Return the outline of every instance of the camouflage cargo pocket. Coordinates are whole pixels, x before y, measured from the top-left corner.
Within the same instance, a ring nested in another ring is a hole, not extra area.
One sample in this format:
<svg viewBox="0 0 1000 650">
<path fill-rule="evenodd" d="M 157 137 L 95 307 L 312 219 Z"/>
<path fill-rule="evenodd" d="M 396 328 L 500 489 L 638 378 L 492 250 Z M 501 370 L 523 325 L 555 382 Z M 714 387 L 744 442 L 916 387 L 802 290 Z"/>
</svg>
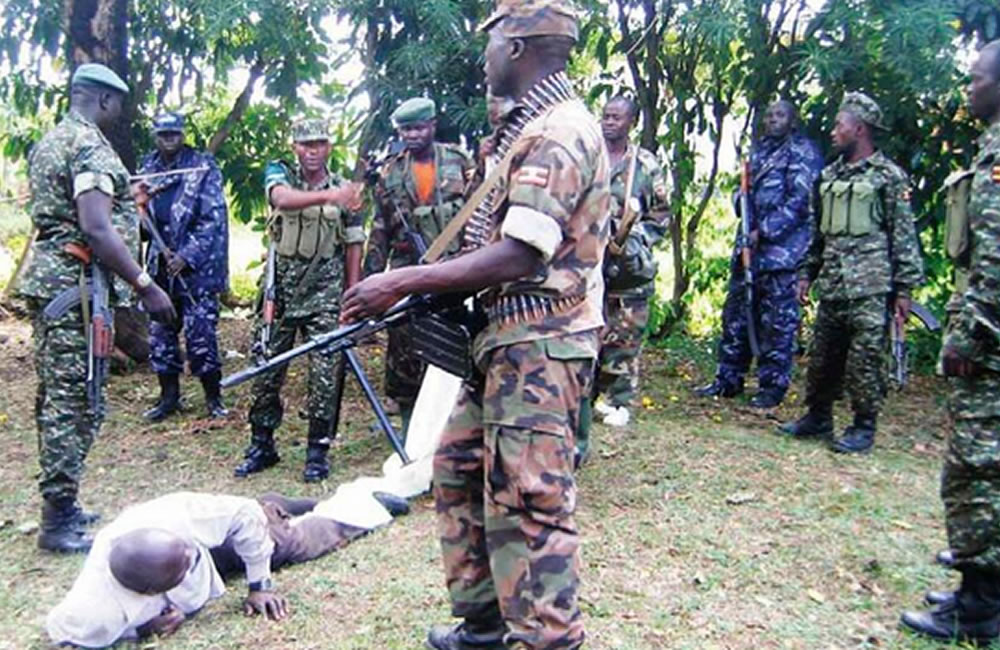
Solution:
<svg viewBox="0 0 1000 650">
<path fill-rule="evenodd" d="M 486 433 L 486 445 L 493 452 L 487 455 L 487 471 L 488 492 L 494 502 L 519 511 L 531 512 L 533 518 L 544 523 L 555 524 L 571 516 L 575 510 L 576 492 L 572 469 L 573 439 L 544 432 L 508 427 L 489 427 Z"/>
</svg>

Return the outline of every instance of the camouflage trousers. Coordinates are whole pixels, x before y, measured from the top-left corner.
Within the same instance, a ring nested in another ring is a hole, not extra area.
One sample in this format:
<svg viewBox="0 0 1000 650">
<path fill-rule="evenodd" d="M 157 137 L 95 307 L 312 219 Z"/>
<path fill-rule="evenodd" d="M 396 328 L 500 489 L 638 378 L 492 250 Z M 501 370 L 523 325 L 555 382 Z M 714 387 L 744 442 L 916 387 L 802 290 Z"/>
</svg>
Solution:
<svg viewBox="0 0 1000 650">
<path fill-rule="evenodd" d="M 1000 574 L 1000 373 L 988 371 L 974 378 L 950 378 L 949 413 L 952 429 L 943 467 L 940 493 L 944 504 L 949 546 L 954 552 L 956 569 L 977 569 Z"/>
<path fill-rule="evenodd" d="M 183 374 L 184 362 L 179 345 L 178 334 L 183 330 L 188 361 L 192 375 L 199 377 L 221 369 L 216 332 L 219 319 L 219 296 L 213 293 L 195 292 L 189 296 L 176 286 L 170 294 L 179 319 L 173 326 L 152 320 L 149 325 L 150 339 L 150 360 L 153 370 L 158 374 Z"/>
<path fill-rule="evenodd" d="M 854 413 L 876 416 L 886 393 L 887 387 L 884 368 L 887 332 L 887 297 L 884 293 L 851 300 L 820 300 L 809 355 L 806 391 L 806 405 L 831 403 L 842 397 L 846 386 Z"/>
<path fill-rule="evenodd" d="M 341 354 L 328 348 L 309 353 L 307 413 L 310 419 L 333 420 L 337 418 L 340 405 L 337 399 L 340 382 L 340 367 L 343 362 Z M 280 393 L 286 378 L 288 368 L 287 364 L 257 377 L 253 387 L 253 401 L 249 414 L 249 420 L 252 426 L 275 430 L 282 422 L 284 409 Z M 338 327 L 339 310 L 334 309 L 315 314 L 306 318 L 286 318 L 278 323 L 280 327 L 272 330 L 270 343 L 267 354 L 268 359 L 290 349 L 295 345 L 296 334 L 300 334 L 304 340 L 330 331 Z"/>
<path fill-rule="evenodd" d="M 482 389 L 465 386 L 434 457 L 433 485 L 446 577 L 454 615 L 473 620 L 489 620 L 499 612 L 507 625 L 506 643 L 512 648 L 576 648 L 583 644 L 584 630 L 577 599 L 579 583 L 579 533 L 573 518 L 576 502 L 576 487 L 573 475 L 574 436 L 582 398 L 589 394 L 593 377 L 593 358 L 587 358 L 578 338 L 566 337 L 506 345 L 492 351 Z M 575 337 L 589 336 L 592 351 L 598 334 L 595 330 Z"/>
<path fill-rule="evenodd" d="M 87 344 L 80 308 L 72 309 L 59 319 L 47 322 L 41 314 L 46 302 L 32 299 L 28 303 L 32 314 L 34 360 L 38 381 L 36 392 L 35 411 L 41 472 L 39 487 L 42 496 L 47 500 L 72 499 L 76 497 L 86 458 L 104 419 L 104 408 L 95 413 L 89 402 L 87 394 Z"/>
<path fill-rule="evenodd" d="M 638 391 L 640 358 L 645 328 L 649 318 L 648 296 L 618 296 L 607 293 L 604 305 L 605 327 L 603 331 L 596 383 L 596 393 L 607 395 L 609 406 L 631 406 Z"/>
<path fill-rule="evenodd" d="M 388 343 L 385 354 L 385 364 L 384 391 L 387 396 L 393 399 L 405 410 L 412 409 L 418 395 L 424 373 L 426 369 L 426 364 L 412 354 L 411 334 L 409 328 L 405 326 L 390 328 L 388 332 Z"/>
<path fill-rule="evenodd" d="M 783 396 L 790 383 L 794 360 L 796 337 L 800 319 L 800 311 L 796 293 L 797 279 L 794 271 L 778 271 L 758 274 L 754 288 L 756 328 L 761 354 L 756 363 L 759 389 L 780 391 Z M 723 310 L 722 338 L 719 342 L 717 380 L 726 386 L 735 389 L 742 389 L 746 375 L 753 359 L 748 336 L 748 316 L 746 308 L 746 297 L 741 266 L 734 261 L 731 271 L 728 292 Z"/>
</svg>

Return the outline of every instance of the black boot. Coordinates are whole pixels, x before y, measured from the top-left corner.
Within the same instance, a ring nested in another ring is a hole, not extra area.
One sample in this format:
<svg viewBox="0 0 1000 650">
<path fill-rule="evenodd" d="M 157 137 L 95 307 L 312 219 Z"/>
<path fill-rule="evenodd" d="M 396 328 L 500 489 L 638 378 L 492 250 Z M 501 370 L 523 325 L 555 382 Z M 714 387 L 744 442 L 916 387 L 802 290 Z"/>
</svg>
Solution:
<svg viewBox="0 0 1000 650">
<path fill-rule="evenodd" d="M 312 418 L 309 423 L 308 442 L 305 465 L 303 472 L 303 479 L 306 483 L 324 481 L 329 476 L 329 464 L 327 458 L 327 454 L 332 441 L 331 422 L 327 420 Z"/>
<path fill-rule="evenodd" d="M 783 434 L 797 438 L 816 437 L 831 437 L 833 430 L 832 403 L 818 403 L 810 405 L 807 413 L 796 421 L 782 424 L 778 430 Z"/>
<path fill-rule="evenodd" d="M 79 525 L 77 521 L 77 512 L 74 508 L 75 499 L 70 498 L 55 500 L 43 500 L 42 521 L 38 538 L 38 548 L 54 552 L 65 553 L 88 552 L 94 540 Z"/>
<path fill-rule="evenodd" d="M 951 599 L 926 612 L 904 612 L 901 618 L 901 626 L 922 635 L 941 640 L 963 640 L 978 643 L 987 643 L 1000 637 L 1000 576 L 974 569 L 965 569 L 963 573 L 961 586 Z"/>
<path fill-rule="evenodd" d="M 951 591 L 938 591 L 932 590 L 925 593 L 924 602 L 931 606 L 940 605 L 953 601 L 957 592 Z"/>
<path fill-rule="evenodd" d="M 229 412 L 222 401 L 220 384 L 221 378 L 221 371 L 216 370 L 206 374 L 200 378 L 204 391 L 208 416 L 212 418 L 222 419 L 228 416 Z"/>
<path fill-rule="evenodd" d="M 251 445 L 245 451 L 244 460 L 234 470 L 234 476 L 242 478 L 264 470 L 275 465 L 281 460 L 275 448 L 272 429 L 252 425 Z"/>
<path fill-rule="evenodd" d="M 743 385 L 734 386 L 723 381 L 717 378 L 710 384 L 694 389 L 695 395 L 699 397 L 712 397 L 733 398 L 743 393 Z"/>
<path fill-rule="evenodd" d="M 876 415 L 869 415 L 855 414 L 854 423 L 845 429 L 843 436 L 831 444 L 831 450 L 840 453 L 867 453 L 873 447 L 876 430 Z"/>
<path fill-rule="evenodd" d="M 406 499 L 387 492 L 380 491 L 376 491 L 371 494 L 375 500 L 386 509 L 390 516 L 395 517 L 406 515 L 410 513 L 410 508 Z"/>
<path fill-rule="evenodd" d="M 82 508 L 78 501 L 74 501 L 71 507 L 72 507 L 74 520 L 78 527 L 87 527 L 92 525 L 99 521 L 102 516 L 98 513 L 86 511 Z"/>
<path fill-rule="evenodd" d="M 436 650 L 503 650 L 507 647 L 503 642 L 503 637 L 506 631 L 503 621 L 499 619 L 488 621 L 475 621 L 467 619 L 456 625 L 440 625 L 432 627 L 428 634 L 426 642 L 427 647 Z"/>
<path fill-rule="evenodd" d="M 180 401 L 179 379 L 177 374 L 159 374 L 157 375 L 161 391 L 160 396 L 155 405 L 144 413 L 144 418 L 150 422 L 158 422 L 163 420 L 173 413 L 179 411 Z"/>
<path fill-rule="evenodd" d="M 935 561 L 942 566 L 950 568 L 954 565 L 955 559 L 953 550 L 949 548 L 938 551 L 935 557 Z"/>
<path fill-rule="evenodd" d="M 749 404 L 751 407 L 761 409 L 770 409 L 775 408 L 781 404 L 784 398 L 785 390 L 781 388 L 762 388 L 750 399 Z"/>
</svg>

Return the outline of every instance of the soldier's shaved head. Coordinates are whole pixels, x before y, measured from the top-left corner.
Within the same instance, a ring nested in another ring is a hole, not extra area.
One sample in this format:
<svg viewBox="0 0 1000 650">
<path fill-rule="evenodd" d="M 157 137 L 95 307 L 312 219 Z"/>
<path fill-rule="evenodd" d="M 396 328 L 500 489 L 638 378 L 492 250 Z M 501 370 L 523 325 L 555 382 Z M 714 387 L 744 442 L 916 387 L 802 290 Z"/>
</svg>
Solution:
<svg viewBox="0 0 1000 650">
<path fill-rule="evenodd" d="M 970 71 L 970 82 L 968 86 L 968 98 L 970 111 L 974 117 L 994 124 L 1000 117 L 1000 40 L 994 40 L 983 47 L 980 52 Z"/>
<path fill-rule="evenodd" d="M 132 531 L 116 539 L 113 544 L 109 556 L 109 567 L 112 574 L 121 585 L 135 592 L 146 594 L 163 593 L 178 585 L 190 567 L 195 552 L 193 548 L 181 538 L 165 530 L 153 528 L 145 528 Z"/>
<path fill-rule="evenodd" d="M 104 85 L 95 83 L 77 81 L 72 84 L 70 95 L 70 106 L 102 128 L 107 128 L 117 120 L 121 113 L 124 97 L 123 93 Z"/>
</svg>

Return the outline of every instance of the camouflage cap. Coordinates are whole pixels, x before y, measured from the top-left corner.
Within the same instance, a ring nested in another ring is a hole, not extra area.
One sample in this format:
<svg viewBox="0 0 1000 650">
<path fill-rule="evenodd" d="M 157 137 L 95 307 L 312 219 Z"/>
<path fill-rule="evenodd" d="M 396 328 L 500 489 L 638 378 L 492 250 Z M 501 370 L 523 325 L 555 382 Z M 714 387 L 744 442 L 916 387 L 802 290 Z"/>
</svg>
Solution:
<svg viewBox="0 0 1000 650">
<path fill-rule="evenodd" d="M 167 112 L 159 115 L 154 118 L 152 125 L 153 133 L 180 132 L 184 132 L 185 120 L 184 115 L 174 112 Z"/>
<path fill-rule="evenodd" d="M 390 119 L 395 127 L 431 120 L 436 117 L 436 106 L 433 100 L 422 97 L 415 97 L 405 101 L 391 114 Z"/>
<path fill-rule="evenodd" d="M 485 32 L 499 25 L 502 34 L 508 38 L 553 35 L 570 36 L 575 42 L 580 37 L 576 13 L 569 0 L 497 0 L 496 8 L 479 29 Z"/>
<path fill-rule="evenodd" d="M 125 94 L 129 93 L 129 87 L 117 74 L 105 65 L 94 63 L 89 63 L 78 66 L 71 78 L 71 85 L 75 85 L 79 83 L 99 84 Z"/>
<path fill-rule="evenodd" d="M 846 112 L 855 116 L 875 128 L 885 130 L 882 111 L 877 102 L 869 96 L 860 92 L 847 92 L 844 97 L 839 108 L 839 112 Z"/>
<path fill-rule="evenodd" d="M 331 141 L 327 121 L 323 119 L 315 118 L 306 118 L 295 121 L 292 126 L 292 135 L 293 141 L 297 143 L 303 142 L 322 141 L 320 140 Z"/>
</svg>

